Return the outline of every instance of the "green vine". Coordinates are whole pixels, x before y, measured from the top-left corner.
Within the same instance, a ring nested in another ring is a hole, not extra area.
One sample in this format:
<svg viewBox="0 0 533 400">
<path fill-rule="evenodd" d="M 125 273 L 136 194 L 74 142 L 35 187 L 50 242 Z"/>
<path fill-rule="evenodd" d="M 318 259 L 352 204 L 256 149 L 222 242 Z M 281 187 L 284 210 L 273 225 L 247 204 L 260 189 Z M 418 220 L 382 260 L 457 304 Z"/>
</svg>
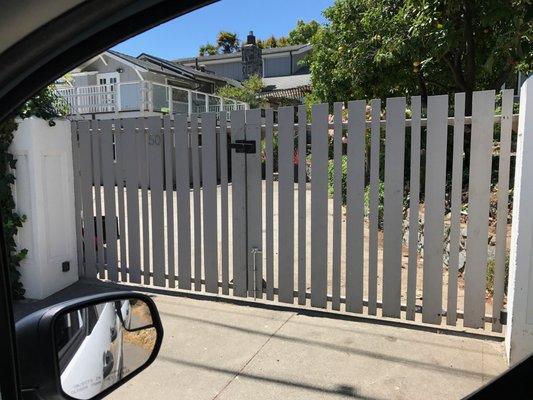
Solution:
<svg viewBox="0 0 533 400">
<path fill-rule="evenodd" d="M 0 208 L 3 217 L 6 246 L 9 257 L 8 266 L 13 296 L 14 299 L 20 299 L 24 297 L 25 290 L 21 282 L 20 263 L 27 255 L 28 249 L 18 249 L 15 239 L 18 231 L 26 220 L 26 216 L 16 212 L 12 188 L 15 181 L 14 171 L 16 167 L 16 158 L 8 151 L 18 126 L 15 120 L 16 116 L 23 119 L 35 116 L 47 120 L 50 126 L 55 126 L 54 118 L 66 115 L 65 103 L 56 93 L 53 86 L 46 88 L 29 100 L 12 116 L 7 118 L 0 123 Z"/>
</svg>

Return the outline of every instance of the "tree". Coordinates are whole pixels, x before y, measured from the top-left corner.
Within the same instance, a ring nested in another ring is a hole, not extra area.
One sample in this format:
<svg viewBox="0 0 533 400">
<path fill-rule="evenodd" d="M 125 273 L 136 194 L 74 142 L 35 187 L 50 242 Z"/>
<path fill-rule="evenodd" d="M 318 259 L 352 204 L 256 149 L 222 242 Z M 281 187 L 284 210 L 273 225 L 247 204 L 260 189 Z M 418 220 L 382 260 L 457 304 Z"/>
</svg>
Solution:
<svg viewBox="0 0 533 400">
<path fill-rule="evenodd" d="M 317 21 L 313 20 L 307 23 L 302 20 L 298 20 L 296 26 L 288 35 L 288 43 L 291 45 L 306 44 L 310 43 L 312 38 L 321 27 Z"/>
<path fill-rule="evenodd" d="M 218 50 L 217 46 L 214 45 L 209 43 L 205 43 L 207 44 L 201 46 L 199 50 L 199 55 L 202 56 L 213 55 L 217 54 Z"/>
<path fill-rule="evenodd" d="M 238 87 L 226 85 L 217 90 L 217 95 L 219 96 L 227 98 L 235 99 L 249 104 L 251 108 L 255 108 L 261 106 L 261 99 L 259 95 L 263 88 L 263 83 L 261 77 L 257 75 L 253 75 L 248 79 L 242 82 L 242 87 Z"/>
<path fill-rule="evenodd" d="M 239 50 L 239 41 L 236 33 L 233 33 L 225 31 L 220 31 L 217 37 L 217 44 L 222 53 L 227 54 L 235 52 Z"/>
<path fill-rule="evenodd" d="M 262 49 L 284 47 L 288 45 L 288 38 L 284 36 L 277 38 L 273 35 L 270 36 L 270 37 L 264 40 L 258 39 L 256 43 L 258 44 L 256 45 Z"/>
<path fill-rule="evenodd" d="M 314 95 L 321 101 L 331 102 L 356 98 L 386 97 L 421 94 L 424 99 L 429 95 L 439 93 L 465 92 L 467 97 L 467 115 L 471 112 L 472 91 L 483 89 L 498 89 L 505 83 L 512 80 L 518 70 L 528 72 L 532 70 L 533 59 L 532 42 L 533 33 L 530 0 L 450 0 L 445 2 L 441 0 L 375 0 L 337 0 L 334 5 L 324 11 L 324 15 L 331 22 L 313 36 L 314 51 L 311 57 L 311 69 Z"/>
</svg>

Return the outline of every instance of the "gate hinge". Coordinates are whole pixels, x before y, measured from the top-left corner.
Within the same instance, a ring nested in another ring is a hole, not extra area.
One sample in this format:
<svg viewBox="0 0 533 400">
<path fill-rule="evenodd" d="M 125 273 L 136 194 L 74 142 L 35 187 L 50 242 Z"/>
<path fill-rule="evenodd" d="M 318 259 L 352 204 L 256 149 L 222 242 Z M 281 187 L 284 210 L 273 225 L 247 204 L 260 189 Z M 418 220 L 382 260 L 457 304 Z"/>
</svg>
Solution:
<svg viewBox="0 0 533 400">
<path fill-rule="evenodd" d="M 230 143 L 230 148 L 235 150 L 237 152 L 235 153 L 255 154 L 256 152 L 256 141 L 254 140 L 237 140 L 233 143 Z"/>
</svg>

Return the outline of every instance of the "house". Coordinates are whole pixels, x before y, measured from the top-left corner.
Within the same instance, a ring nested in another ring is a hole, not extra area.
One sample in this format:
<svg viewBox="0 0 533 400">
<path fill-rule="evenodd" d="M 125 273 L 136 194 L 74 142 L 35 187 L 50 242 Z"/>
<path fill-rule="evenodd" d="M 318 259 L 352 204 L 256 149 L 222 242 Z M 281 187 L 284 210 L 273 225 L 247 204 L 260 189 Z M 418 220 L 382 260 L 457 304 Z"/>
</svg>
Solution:
<svg viewBox="0 0 533 400">
<path fill-rule="evenodd" d="M 273 104 L 285 100 L 296 102 L 302 102 L 305 94 L 311 91 L 311 79 L 308 66 L 303 62 L 312 50 L 312 46 L 308 44 L 262 49 L 257 46 L 255 37 L 251 31 L 240 52 L 193 57 L 174 60 L 175 64 L 184 66 L 212 73 L 239 81 L 243 81 L 253 74 L 261 75 L 264 85 L 263 95 Z"/>
<path fill-rule="evenodd" d="M 224 110 L 228 111 L 247 108 L 247 104 L 233 99 L 228 99 L 215 95 L 217 89 L 225 85 L 241 86 L 237 80 L 178 64 L 144 53 L 136 57 L 130 56 L 113 50 L 109 50 L 82 64 L 56 84 L 57 91 L 68 103 L 71 115 L 81 118 L 114 118 L 119 117 L 158 115 L 165 113 L 195 113 Z"/>
</svg>

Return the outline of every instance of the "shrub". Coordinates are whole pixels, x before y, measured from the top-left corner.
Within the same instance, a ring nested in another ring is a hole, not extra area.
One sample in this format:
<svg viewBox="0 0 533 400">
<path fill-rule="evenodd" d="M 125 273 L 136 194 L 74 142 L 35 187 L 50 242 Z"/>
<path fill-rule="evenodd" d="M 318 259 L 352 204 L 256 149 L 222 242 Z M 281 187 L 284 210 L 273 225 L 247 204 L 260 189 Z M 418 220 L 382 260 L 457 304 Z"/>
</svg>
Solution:
<svg viewBox="0 0 533 400">
<path fill-rule="evenodd" d="M 347 198 L 347 183 L 346 179 L 347 175 L 347 156 L 343 155 L 341 159 L 341 173 L 342 179 L 341 177 L 342 204 L 346 206 Z M 334 160 L 330 159 L 328 162 L 328 196 L 333 197 L 335 191 L 334 182 L 335 169 L 334 164 Z"/>
</svg>

